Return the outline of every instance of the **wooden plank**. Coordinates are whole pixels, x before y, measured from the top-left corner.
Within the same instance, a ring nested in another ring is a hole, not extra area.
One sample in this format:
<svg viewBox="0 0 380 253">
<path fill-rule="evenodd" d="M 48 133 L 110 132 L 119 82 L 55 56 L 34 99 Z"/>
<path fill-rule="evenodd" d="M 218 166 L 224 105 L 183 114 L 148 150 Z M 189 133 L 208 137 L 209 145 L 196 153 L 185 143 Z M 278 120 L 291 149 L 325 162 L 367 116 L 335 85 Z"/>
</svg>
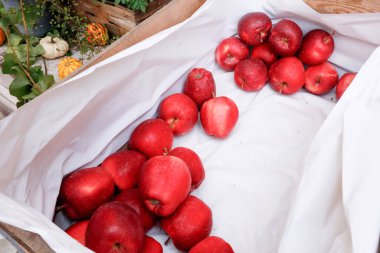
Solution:
<svg viewBox="0 0 380 253">
<path fill-rule="evenodd" d="M 163 30 L 171 27 L 187 19 L 207 1 L 205 0 L 173 0 L 148 18 L 117 40 L 105 50 L 97 55 L 86 64 L 68 76 L 63 80 L 57 83 L 56 85 L 78 74 L 100 62 L 137 43 Z"/>
<path fill-rule="evenodd" d="M 331 14 L 354 13 L 373 13 L 380 12 L 380 0 L 332 0 L 328 1 L 324 0 L 304 0 L 304 2 L 314 9 L 320 13 L 327 14 Z"/>
<path fill-rule="evenodd" d="M 0 222 L 0 229 L 3 233 L 5 232 L 4 236 L 17 248 L 18 248 L 24 252 L 31 253 L 55 253 L 46 242 L 42 239 L 40 235 L 27 231 L 21 229 L 10 225 L 5 223 Z"/>
</svg>

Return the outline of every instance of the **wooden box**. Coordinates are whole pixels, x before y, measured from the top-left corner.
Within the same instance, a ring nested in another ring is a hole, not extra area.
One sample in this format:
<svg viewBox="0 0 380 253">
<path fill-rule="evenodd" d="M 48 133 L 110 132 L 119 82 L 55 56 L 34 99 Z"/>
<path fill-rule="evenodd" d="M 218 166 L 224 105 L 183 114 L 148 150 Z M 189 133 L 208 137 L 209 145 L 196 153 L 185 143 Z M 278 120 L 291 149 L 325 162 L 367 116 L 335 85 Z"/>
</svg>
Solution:
<svg viewBox="0 0 380 253">
<path fill-rule="evenodd" d="M 115 6 L 112 2 L 108 1 L 104 2 L 96 0 L 80 0 L 75 8 L 79 15 L 85 16 L 92 22 L 98 23 L 105 24 L 107 28 L 112 34 L 116 35 L 121 36 L 132 29 L 140 23 L 145 19 L 150 16 L 172 0 L 157 0 L 150 2 L 145 13 L 138 11 L 133 11 L 124 7 L 120 5 Z"/>
</svg>

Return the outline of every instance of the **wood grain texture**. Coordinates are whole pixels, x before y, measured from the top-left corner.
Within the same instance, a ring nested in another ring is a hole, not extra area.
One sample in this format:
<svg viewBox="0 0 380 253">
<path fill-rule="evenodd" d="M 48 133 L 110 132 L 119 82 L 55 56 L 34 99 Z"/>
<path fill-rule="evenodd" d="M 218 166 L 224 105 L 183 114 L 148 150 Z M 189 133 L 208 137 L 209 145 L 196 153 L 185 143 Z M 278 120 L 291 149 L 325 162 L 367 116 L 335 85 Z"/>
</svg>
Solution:
<svg viewBox="0 0 380 253">
<path fill-rule="evenodd" d="M 371 13 L 380 12 L 380 0 L 328 0 L 330 1 L 322 0 L 304 0 L 304 2 L 314 9 L 320 13 L 325 14 L 332 14 L 355 13 Z"/>
<path fill-rule="evenodd" d="M 60 82 L 56 85 L 78 74 L 100 62 L 137 43 L 163 30 L 171 27 L 187 19 L 207 1 L 205 0 L 172 0 L 172 1 L 159 10 L 116 41 L 105 50 L 97 55 L 87 64 L 83 66 Z"/>
<path fill-rule="evenodd" d="M 40 236 L 40 235 L 27 231 L 18 228 L 5 223 L 0 222 L 0 230 L 1 230 L 6 233 L 7 237 L 11 237 L 9 239 L 15 241 L 12 243 L 17 243 L 17 247 L 15 248 L 19 247 L 23 252 L 32 253 L 54 253 L 54 252 L 50 247 Z"/>
</svg>

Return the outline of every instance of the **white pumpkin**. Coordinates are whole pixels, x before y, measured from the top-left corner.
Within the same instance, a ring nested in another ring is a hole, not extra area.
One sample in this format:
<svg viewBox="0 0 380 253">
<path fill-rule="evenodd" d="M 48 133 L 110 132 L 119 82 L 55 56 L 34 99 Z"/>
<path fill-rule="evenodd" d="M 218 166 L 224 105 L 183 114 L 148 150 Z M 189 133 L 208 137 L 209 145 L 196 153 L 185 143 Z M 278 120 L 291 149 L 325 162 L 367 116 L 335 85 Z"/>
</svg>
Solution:
<svg viewBox="0 0 380 253">
<path fill-rule="evenodd" d="M 41 39 L 39 43 L 44 48 L 45 52 L 42 56 L 45 58 L 50 59 L 54 59 L 62 56 L 66 54 L 69 49 L 69 47 L 68 43 L 64 40 L 57 37 L 52 38 L 51 36 L 47 36 L 47 37 Z"/>
</svg>

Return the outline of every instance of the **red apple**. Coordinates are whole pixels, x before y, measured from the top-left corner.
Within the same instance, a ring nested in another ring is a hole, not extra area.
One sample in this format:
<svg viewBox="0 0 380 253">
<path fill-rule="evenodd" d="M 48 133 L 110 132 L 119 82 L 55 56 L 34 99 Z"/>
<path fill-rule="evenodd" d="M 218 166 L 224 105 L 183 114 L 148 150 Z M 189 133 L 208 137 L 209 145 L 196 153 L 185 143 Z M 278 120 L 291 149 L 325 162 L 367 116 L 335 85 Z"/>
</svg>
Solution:
<svg viewBox="0 0 380 253">
<path fill-rule="evenodd" d="M 121 190 L 131 189 L 136 187 L 139 172 L 143 164 L 146 160 L 146 157 L 141 153 L 136 151 L 130 150 L 123 150 L 125 151 L 120 151 L 110 155 L 103 162 L 101 166 L 106 171 L 112 176 L 117 187 Z"/>
<path fill-rule="evenodd" d="M 284 19 L 274 25 L 269 37 L 269 42 L 274 51 L 281 56 L 291 56 L 295 54 L 301 46 L 302 36 L 302 31 L 300 27 L 294 22 L 288 19 Z"/>
<path fill-rule="evenodd" d="M 190 192 L 191 184 L 191 174 L 185 162 L 178 157 L 162 155 L 164 156 L 157 156 L 150 159 L 144 164 L 139 177 L 138 186 L 142 197 L 147 208 L 153 213 L 159 216 L 167 216 L 174 212 L 177 207 L 184 201 Z"/>
<path fill-rule="evenodd" d="M 205 69 L 201 68 L 195 68 L 190 71 L 185 82 L 184 88 L 183 92 L 191 98 L 196 104 L 199 110 L 204 102 L 211 98 L 216 96 L 216 91 L 215 82 L 212 73 Z"/>
<path fill-rule="evenodd" d="M 65 230 L 65 232 L 80 243 L 85 246 L 85 235 L 89 221 L 90 220 L 82 220 L 84 221 L 80 221 L 72 225 Z"/>
<path fill-rule="evenodd" d="M 205 171 L 201 160 L 197 154 L 195 152 L 188 148 L 182 147 L 177 147 L 169 152 L 169 155 L 177 157 L 183 160 L 186 164 L 189 170 L 190 170 L 192 182 L 191 184 L 192 186 L 192 190 L 198 188 L 199 186 L 203 181 L 205 177 Z"/>
<path fill-rule="evenodd" d="M 202 126 L 206 133 L 213 136 L 220 138 L 224 138 L 228 136 L 235 126 L 237 122 L 239 114 L 238 108 L 234 102 L 227 97 L 216 97 L 211 99 L 204 103 L 201 109 L 200 114 L 200 118 Z"/>
<path fill-rule="evenodd" d="M 210 208 L 202 201 L 196 197 L 190 195 L 178 208 L 171 216 L 162 218 L 160 224 L 163 229 L 170 237 L 173 242 L 176 248 L 183 251 L 188 251 L 195 245 L 202 240 L 206 238 L 210 234 L 212 227 L 212 213 Z"/>
<path fill-rule="evenodd" d="M 345 73 L 340 79 L 336 87 L 336 98 L 339 99 L 341 99 L 340 98 L 351 83 L 352 81 L 355 77 L 357 73 Z"/>
<path fill-rule="evenodd" d="M 307 33 L 302 40 L 302 43 L 298 55 L 299 59 L 305 64 L 312 65 L 317 65 L 322 63 L 326 61 L 330 57 L 334 50 L 334 40 L 332 36 L 327 32 L 318 28 Z"/>
<path fill-rule="evenodd" d="M 177 93 L 167 97 L 161 102 L 158 113 L 158 117 L 162 119 L 167 122 L 172 130 L 174 135 L 183 135 L 192 130 L 197 122 L 198 118 L 198 110 L 197 106 L 193 100 L 188 96 L 182 93 Z"/>
<path fill-rule="evenodd" d="M 278 59 L 278 57 L 274 50 L 273 50 L 268 42 L 266 42 L 253 47 L 250 58 L 253 59 L 253 58 L 257 58 L 261 60 L 265 63 L 268 68 Z"/>
<path fill-rule="evenodd" d="M 114 192 L 114 182 L 111 176 L 103 169 L 99 167 L 88 168 L 75 171 L 64 178 L 60 189 L 59 200 L 62 205 L 63 210 L 69 218 L 76 220 L 77 219 L 81 219 L 89 217 L 98 207 L 108 201 L 112 196 Z"/>
<path fill-rule="evenodd" d="M 129 140 L 128 147 L 132 149 L 137 150 L 149 157 L 165 154 L 170 151 L 172 146 L 174 137 L 171 129 L 167 123 L 161 119 L 149 119 L 144 121 L 135 128 L 131 135 Z"/>
<path fill-rule="evenodd" d="M 129 207 L 119 202 L 111 201 L 98 208 L 91 217 L 86 233 L 86 246 L 97 253 L 121 252 L 130 253 L 140 253 L 143 247 L 144 239 L 144 232 L 142 224 L 137 214 Z"/>
<path fill-rule="evenodd" d="M 268 71 L 266 66 L 260 59 L 255 58 L 251 59 L 246 59 L 240 62 L 236 67 L 234 73 L 234 80 L 238 87 L 245 91 L 258 91 L 264 87 L 268 79 Z"/>
<path fill-rule="evenodd" d="M 289 95 L 294 93 L 301 89 L 305 82 L 305 72 L 304 67 L 302 63 L 298 58 L 294 57 L 287 57 L 279 60 L 274 63 L 269 70 L 269 83 L 272 88 L 280 93 Z"/>
<path fill-rule="evenodd" d="M 149 236 L 145 236 L 144 245 L 142 251 L 139 253 L 163 253 L 163 249 L 160 243 L 158 242 L 153 238 Z"/>
<path fill-rule="evenodd" d="M 318 95 L 324 94 L 328 92 L 334 88 L 338 82 L 339 76 L 334 66 L 327 62 L 317 65 L 311 66 L 306 69 L 306 74 L 305 89 L 311 93 Z"/>
<path fill-rule="evenodd" d="M 271 19 L 264 13 L 260 12 L 253 12 L 245 15 L 239 20 L 238 27 L 238 32 L 239 36 L 242 40 L 242 41 L 251 46 L 255 46 L 263 42 L 268 38 L 272 25 Z"/>
<path fill-rule="evenodd" d="M 231 37 L 221 41 L 219 45 L 217 47 L 215 53 L 216 57 L 216 61 L 219 65 L 220 67 L 226 71 L 233 71 L 236 65 L 242 60 L 247 58 L 249 54 L 249 50 L 247 46 L 239 39 L 235 37 Z"/>
<path fill-rule="evenodd" d="M 115 201 L 118 201 L 132 208 L 138 215 L 141 221 L 144 228 L 144 231 L 147 232 L 154 226 L 157 220 L 157 217 L 148 210 L 144 203 L 140 193 L 138 189 L 129 189 L 131 190 L 127 190 L 123 191 L 114 198 Z"/>
<path fill-rule="evenodd" d="M 192 248 L 189 252 L 190 253 L 234 253 L 233 249 L 232 248 L 226 241 L 219 237 L 215 236 L 210 236 L 205 239 L 201 241 Z"/>
</svg>

